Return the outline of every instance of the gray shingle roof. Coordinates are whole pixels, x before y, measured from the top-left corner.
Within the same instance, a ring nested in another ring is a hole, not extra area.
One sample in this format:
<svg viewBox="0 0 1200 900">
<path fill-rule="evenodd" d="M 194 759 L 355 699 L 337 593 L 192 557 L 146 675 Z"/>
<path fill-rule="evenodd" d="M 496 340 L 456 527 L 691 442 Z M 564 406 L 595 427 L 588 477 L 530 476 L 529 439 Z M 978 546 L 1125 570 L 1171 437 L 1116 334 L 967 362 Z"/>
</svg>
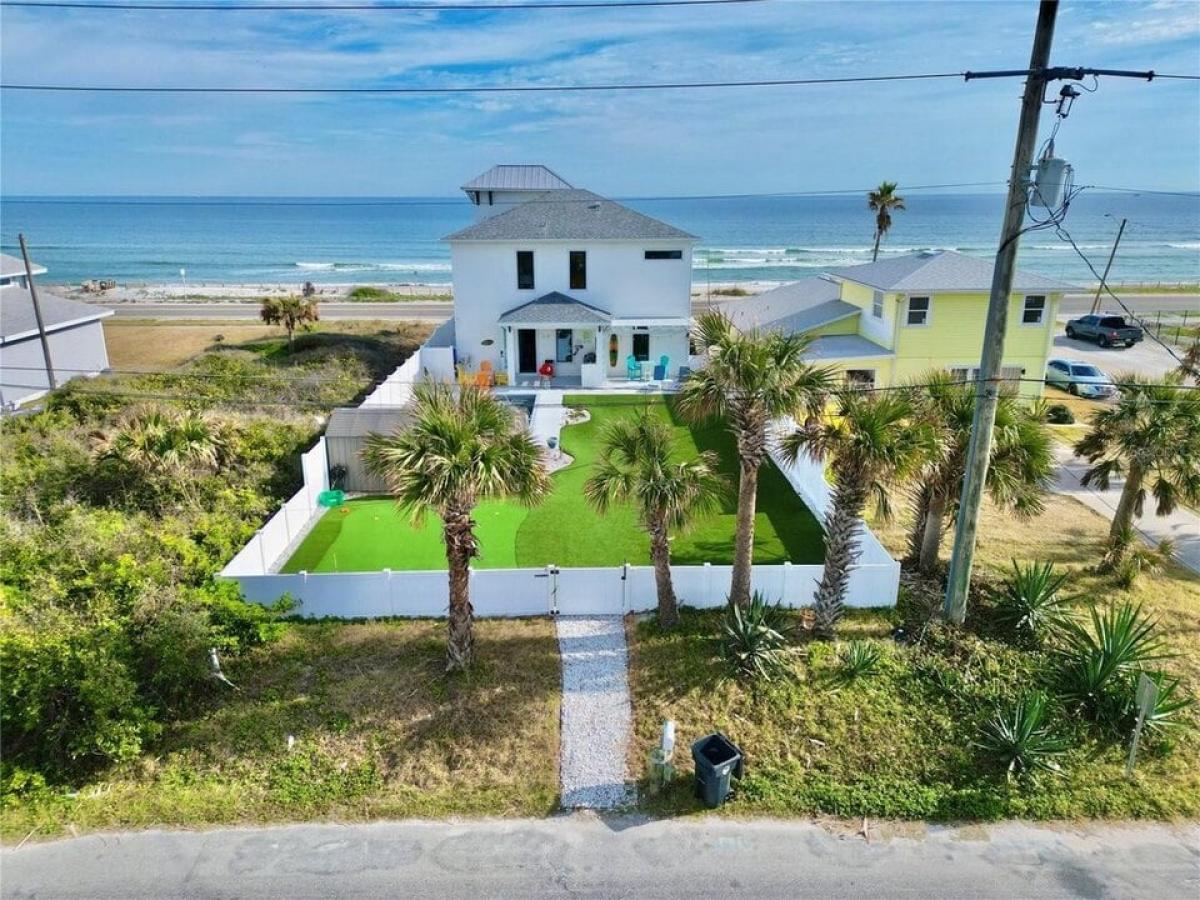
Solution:
<svg viewBox="0 0 1200 900">
<path fill-rule="evenodd" d="M 16 285 L 0 286 L 0 340 L 6 342 L 37 334 L 37 326 L 29 291 Z M 90 321 L 112 315 L 113 310 L 68 299 L 40 289 L 38 295 L 44 323 L 48 330 L 62 327 L 70 323 Z"/>
<path fill-rule="evenodd" d="M 995 260 L 974 257 L 950 250 L 919 252 L 860 265 L 828 269 L 828 274 L 887 291 L 904 292 L 921 292 L 990 291 Z M 1050 291 L 1072 290 L 1075 286 L 1034 273 L 1017 271 L 1013 283 L 1013 291 L 1045 290 Z"/>
<path fill-rule="evenodd" d="M 537 195 L 505 212 L 493 216 L 445 237 L 446 241 L 567 240 L 695 240 L 693 235 L 585 190 L 572 189 L 552 191 Z"/>
<path fill-rule="evenodd" d="M 24 276 L 26 272 L 24 263 L 22 259 L 8 254 L 0 253 L 0 277 Z M 34 275 L 43 274 L 48 270 L 33 261 L 31 267 Z"/>
<path fill-rule="evenodd" d="M 497 165 L 461 186 L 464 191 L 484 190 L 529 191 L 542 191 L 564 189 L 571 189 L 571 185 L 544 165 Z"/>
<path fill-rule="evenodd" d="M 815 338 L 805 355 L 815 360 L 829 360 L 865 357 L 887 357 L 894 356 L 894 352 L 859 335 L 831 335 Z"/>
<path fill-rule="evenodd" d="M 730 301 L 722 305 L 722 309 L 739 329 L 746 330 L 754 328 L 787 332 L 804 331 L 859 314 L 858 307 L 840 300 L 841 285 L 823 278 L 809 277 L 764 292 L 757 295 Z"/>
<path fill-rule="evenodd" d="M 611 322 L 612 316 L 606 311 L 583 302 L 559 292 L 552 292 L 503 313 L 498 320 L 500 324 L 513 324 L 530 325 L 541 324 L 604 325 Z"/>
</svg>

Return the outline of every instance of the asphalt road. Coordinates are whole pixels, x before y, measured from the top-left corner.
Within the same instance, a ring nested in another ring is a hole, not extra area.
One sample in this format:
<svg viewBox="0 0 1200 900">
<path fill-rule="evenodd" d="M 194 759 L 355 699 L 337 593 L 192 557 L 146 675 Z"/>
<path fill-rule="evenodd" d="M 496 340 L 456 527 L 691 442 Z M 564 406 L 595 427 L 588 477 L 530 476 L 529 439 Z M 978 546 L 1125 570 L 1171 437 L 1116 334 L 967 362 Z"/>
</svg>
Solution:
<svg viewBox="0 0 1200 900">
<path fill-rule="evenodd" d="M 1019 824 L 941 828 L 910 827 L 913 836 L 839 834 L 808 823 L 697 819 L 649 822 L 579 815 L 545 820 L 300 826 L 203 832 L 152 832 L 98 835 L 4 851 L 2 897 L 78 900 L 249 897 L 283 900 L 306 898 L 472 898 L 513 897 L 656 898 L 690 900 L 701 898 L 992 898 L 1141 897 L 1165 900 L 1200 897 L 1200 830 L 1197 826 L 1037 827 Z"/>
<path fill-rule="evenodd" d="M 1193 315 L 1200 314 L 1200 296 L 1193 294 L 1157 294 L 1123 293 L 1119 288 L 1114 291 L 1123 299 L 1128 307 L 1138 314 L 1160 311 L 1181 312 L 1186 310 Z M 1072 317 L 1090 312 L 1095 293 L 1088 294 L 1064 295 L 1059 310 L 1060 314 L 1066 314 Z M 1100 310 L 1120 312 L 1118 305 L 1107 294 L 1101 298 Z"/>
</svg>

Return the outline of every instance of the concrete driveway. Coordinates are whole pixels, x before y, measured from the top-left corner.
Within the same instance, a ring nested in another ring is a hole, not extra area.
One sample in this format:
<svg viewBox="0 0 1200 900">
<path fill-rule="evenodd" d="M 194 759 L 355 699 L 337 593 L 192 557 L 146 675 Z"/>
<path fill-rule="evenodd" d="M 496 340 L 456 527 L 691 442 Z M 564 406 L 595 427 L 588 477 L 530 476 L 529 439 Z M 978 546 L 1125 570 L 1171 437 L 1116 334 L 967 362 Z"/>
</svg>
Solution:
<svg viewBox="0 0 1200 900">
<path fill-rule="evenodd" d="M 829 829 L 808 823 L 771 821 L 602 819 L 586 814 L 542 820 L 453 823 L 411 822 L 352 825 L 329 824 L 200 832 L 152 832 L 98 835 L 4 851 L 2 897 L 146 900 L 162 898 L 468 898 L 558 897 L 695 899 L 700 898 L 1006 898 L 1144 897 L 1156 900 L 1191 900 L 1200 895 L 1200 828 L 1190 825 L 1034 826 L 1019 823 L 953 828 L 910 825 L 869 830 L 866 841 L 853 826 Z"/>
</svg>

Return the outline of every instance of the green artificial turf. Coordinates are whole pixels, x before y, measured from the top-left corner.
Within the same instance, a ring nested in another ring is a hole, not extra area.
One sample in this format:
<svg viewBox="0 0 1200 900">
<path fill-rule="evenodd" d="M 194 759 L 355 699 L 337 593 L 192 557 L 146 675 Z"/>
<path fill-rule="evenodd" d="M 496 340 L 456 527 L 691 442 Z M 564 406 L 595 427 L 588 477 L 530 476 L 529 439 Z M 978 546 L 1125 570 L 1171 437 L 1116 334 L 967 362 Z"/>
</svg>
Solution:
<svg viewBox="0 0 1200 900">
<path fill-rule="evenodd" d="M 679 418 L 670 400 L 622 395 L 566 397 L 566 404 L 589 409 L 591 420 L 562 429 L 563 451 L 575 458 L 571 465 L 553 474 L 554 490 L 532 510 L 510 501 L 486 501 L 475 511 L 482 554 L 476 563 L 478 568 L 534 567 L 549 564 L 577 567 L 649 563 L 649 543 L 632 507 L 618 506 L 601 517 L 584 501 L 583 486 L 600 451 L 600 433 L 606 422 L 647 409 L 673 426 L 681 454 L 692 455 L 705 450 L 716 452 L 730 487 L 727 498 L 718 511 L 696 520 L 690 528 L 672 538 L 672 562 L 684 565 L 731 563 L 736 514 L 737 460 L 733 440 L 722 424 L 688 425 Z M 446 566 L 438 519 L 429 515 L 421 528 L 414 528 L 390 499 L 368 497 L 327 512 L 282 570 L 311 572 L 440 569 Z M 824 552 L 821 526 L 772 464 L 760 471 L 754 559 L 760 563 L 820 564 Z"/>
</svg>

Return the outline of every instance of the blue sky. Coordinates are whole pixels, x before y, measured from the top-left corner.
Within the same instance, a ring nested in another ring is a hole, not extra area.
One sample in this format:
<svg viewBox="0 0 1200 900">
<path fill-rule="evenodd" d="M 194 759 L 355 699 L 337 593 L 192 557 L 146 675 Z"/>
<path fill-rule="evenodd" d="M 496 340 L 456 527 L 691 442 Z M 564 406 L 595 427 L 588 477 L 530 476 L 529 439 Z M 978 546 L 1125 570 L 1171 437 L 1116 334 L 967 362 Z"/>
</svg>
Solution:
<svg viewBox="0 0 1200 900">
<path fill-rule="evenodd" d="M 617 196 L 855 189 L 889 178 L 908 185 L 1004 180 L 1011 157 L 1021 82 L 1015 79 L 675 92 L 440 96 L 416 98 L 351 97 L 3 94 L 0 110 L 0 189 L 9 194 L 306 195 L 445 196 L 494 162 L 544 162 L 577 184 Z M 775 0 L 757 5 L 600 11 L 275 13 L 117 12 L 5 9 L 0 14 L 0 76 L 6 82 L 183 85 L 357 86 L 720 80 L 1018 68 L 1027 64 L 1037 3 L 1021 2 L 813 2 Z M 1200 82 L 1104 80 L 1096 93 L 1083 95 L 1059 133 L 1058 152 L 1074 164 L 1079 183 L 1170 190 L 1200 190 Z M 1200 73 L 1200 3 L 1064 2 L 1060 8 L 1053 63 Z"/>
</svg>

